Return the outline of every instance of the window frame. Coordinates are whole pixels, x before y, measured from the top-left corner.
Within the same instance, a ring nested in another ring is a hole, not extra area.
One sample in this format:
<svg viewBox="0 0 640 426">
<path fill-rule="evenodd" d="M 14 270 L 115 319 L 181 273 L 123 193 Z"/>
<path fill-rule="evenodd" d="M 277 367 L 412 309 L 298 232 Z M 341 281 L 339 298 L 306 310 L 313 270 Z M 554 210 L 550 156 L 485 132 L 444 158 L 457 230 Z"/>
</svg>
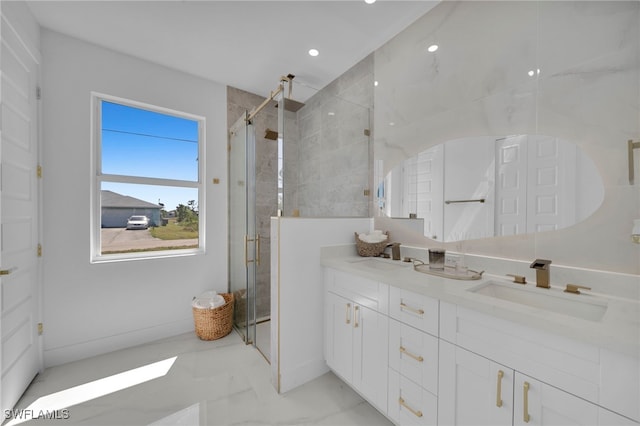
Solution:
<svg viewBox="0 0 640 426">
<path fill-rule="evenodd" d="M 90 223 L 90 263 L 98 263 L 120 261 L 137 260 L 197 255 L 205 253 L 206 206 L 204 181 L 206 181 L 205 172 L 206 121 L 205 117 L 150 104 L 96 92 L 91 92 L 91 102 L 90 125 L 91 131 L 90 156 L 91 160 Z M 102 226 L 101 189 L 103 182 L 123 183 L 190 188 L 195 188 L 198 192 L 198 248 L 148 251 L 130 253 L 102 254 L 101 233 Z M 197 181 L 180 180 L 163 178 L 145 177 L 102 173 L 102 101 L 195 121 L 198 123 L 198 166 Z"/>
</svg>

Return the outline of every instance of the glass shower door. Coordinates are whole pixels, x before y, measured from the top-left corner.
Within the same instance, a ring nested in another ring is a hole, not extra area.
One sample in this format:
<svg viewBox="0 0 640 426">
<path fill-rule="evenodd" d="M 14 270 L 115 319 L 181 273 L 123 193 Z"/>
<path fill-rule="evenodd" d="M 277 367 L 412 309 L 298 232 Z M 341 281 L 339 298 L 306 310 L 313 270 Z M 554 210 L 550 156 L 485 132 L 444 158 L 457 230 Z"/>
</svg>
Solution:
<svg viewBox="0 0 640 426">
<path fill-rule="evenodd" d="M 234 312 L 234 327 L 241 335 L 246 344 L 253 344 L 255 340 L 255 307 L 256 265 L 259 260 L 259 237 L 256 232 L 255 207 L 255 130 L 252 124 L 246 122 L 246 113 L 231 127 L 229 143 L 229 290 L 233 293 L 235 301 Z"/>
</svg>

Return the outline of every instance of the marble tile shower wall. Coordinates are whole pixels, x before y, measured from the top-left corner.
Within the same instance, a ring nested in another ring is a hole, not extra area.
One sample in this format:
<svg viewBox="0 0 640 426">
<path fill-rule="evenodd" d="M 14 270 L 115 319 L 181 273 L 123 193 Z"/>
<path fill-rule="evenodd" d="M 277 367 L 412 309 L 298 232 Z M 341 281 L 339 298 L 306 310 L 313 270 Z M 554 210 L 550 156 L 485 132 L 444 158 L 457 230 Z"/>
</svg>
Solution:
<svg viewBox="0 0 640 426">
<path fill-rule="evenodd" d="M 262 259 L 270 259 L 270 217 L 276 215 L 277 209 L 277 142 L 264 138 L 267 128 L 277 130 L 277 108 L 267 107 L 253 119 L 256 135 L 256 223 L 257 231 L 261 237 L 261 253 Z M 265 98 L 231 87 L 227 87 L 227 120 L 229 129 L 246 111 L 250 111 L 262 103 Z M 258 319 L 270 316 L 270 262 L 264 261 L 257 267 L 256 286 L 256 316 Z"/>
<path fill-rule="evenodd" d="M 371 156 L 369 138 L 364 131 L 371 128 L 370 112 L 373 105 L 373 55 L 369 55 L 349 70 L 306 101 L 305 107 L 298 111 L 299 145 L 297 149 L 297 175 L 286 175 L 297 181 L 291 185 L 284 184 L 296 188 L 296 200 L 301 216 L 308 217 L 369 217 L 369 197 L 364 195 L 364 190 L 369 188 Z M 292 163 L 286 160 L 287 168 Z"/>
<path fill-rule="evenodd" d="M 293 216 L 295 210 L 299 210 L 299 193 L 297 184 L 300 167 L 299 155 L 300 135 L 297 116 L 298 112 L 285 111 L 284 123 L 283 148 L 283 158 L 284 162 L 283 175 L 283 195 L 284 199 L 283 216 Z"/>
<path fill-rule="evenodd" d="M 595 162 L 605 184 L 605 198 L 602 206 L 590 217 L 578 224 L 562 230 L 515 237 L 504 237 L 470 241 L 446 247 L 483 255 L 520 259 L 549 258 L 557 264 L 594 269 L 640 274 L 640 245 L 633 244 L 629 237 L 633 219 L 640 218 L 640 179 L 630 186 L 627 173 L 627 139 L 640 139 L 640 2 L 610 1 L 467 2 L 447 1 L 441 3 L 375 52 L 375 76 L 379 83 L 375 91 L 375 159 L 386 161 L 385 167 L 392 167 L 400 159 L 442 142 L 469 136 L 529 134 L 551 135 L 575 143 Z M 415 245 L 428 246 L 432 241 L 416 234 Z M 440 46 L 435 53 L 427 53 L 426 48 L 433 43 Z"/>
</svg>

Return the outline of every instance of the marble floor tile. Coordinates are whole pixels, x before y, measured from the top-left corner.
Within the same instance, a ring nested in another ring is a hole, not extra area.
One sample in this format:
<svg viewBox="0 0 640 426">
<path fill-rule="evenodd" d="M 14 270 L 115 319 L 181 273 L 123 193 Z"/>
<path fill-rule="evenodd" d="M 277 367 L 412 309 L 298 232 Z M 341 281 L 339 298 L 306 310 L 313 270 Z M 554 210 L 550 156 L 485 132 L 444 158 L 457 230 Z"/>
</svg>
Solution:
<svg viewBox="0 0 640 426">
<path fill-rule="evenodd" d="M 39 374 L 18 403 L 16 409 L 27 409 L 43 397 L 108 377 L 99 383 L 114 381 L 112 377 L 125 378 L 137 372 L 138 384 L 105 394 L 65 408 L 68 419 L 35 419 L 22 424 L 83 425 L 147 425 L 151 426 L 192 425 L 391 425 L 388 420 L 333 374 L 328 373 L 285 394 L 278 394 L 270 382 L 270 367 L 261 354 L 251 346 L 246 346 L 235 332 L 224 338 L 214 341 L 201 341 L 192 332 L 151 343 L 50 368 Z M 139 377 L 143 367 L 176 357 L 167 374 L 145 381 Z"/>
</svg>

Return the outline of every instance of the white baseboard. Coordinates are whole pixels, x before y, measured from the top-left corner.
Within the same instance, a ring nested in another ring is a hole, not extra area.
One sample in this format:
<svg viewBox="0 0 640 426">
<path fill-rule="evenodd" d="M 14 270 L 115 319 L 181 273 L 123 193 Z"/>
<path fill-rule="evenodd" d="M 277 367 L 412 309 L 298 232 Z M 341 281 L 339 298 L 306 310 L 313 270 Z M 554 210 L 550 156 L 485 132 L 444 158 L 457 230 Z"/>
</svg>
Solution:
<svg viewBox="0 0 640 426">
<path fill-rule="evenodd" d="M 127 348 L 192 331 L 194 330 L 193 320 L 184 320 L 173 322 L 110 336 L 57 348 L 47 349 L 44 350 L 44 364 L 45 368 L 63 364 Z"/>
</svg>

